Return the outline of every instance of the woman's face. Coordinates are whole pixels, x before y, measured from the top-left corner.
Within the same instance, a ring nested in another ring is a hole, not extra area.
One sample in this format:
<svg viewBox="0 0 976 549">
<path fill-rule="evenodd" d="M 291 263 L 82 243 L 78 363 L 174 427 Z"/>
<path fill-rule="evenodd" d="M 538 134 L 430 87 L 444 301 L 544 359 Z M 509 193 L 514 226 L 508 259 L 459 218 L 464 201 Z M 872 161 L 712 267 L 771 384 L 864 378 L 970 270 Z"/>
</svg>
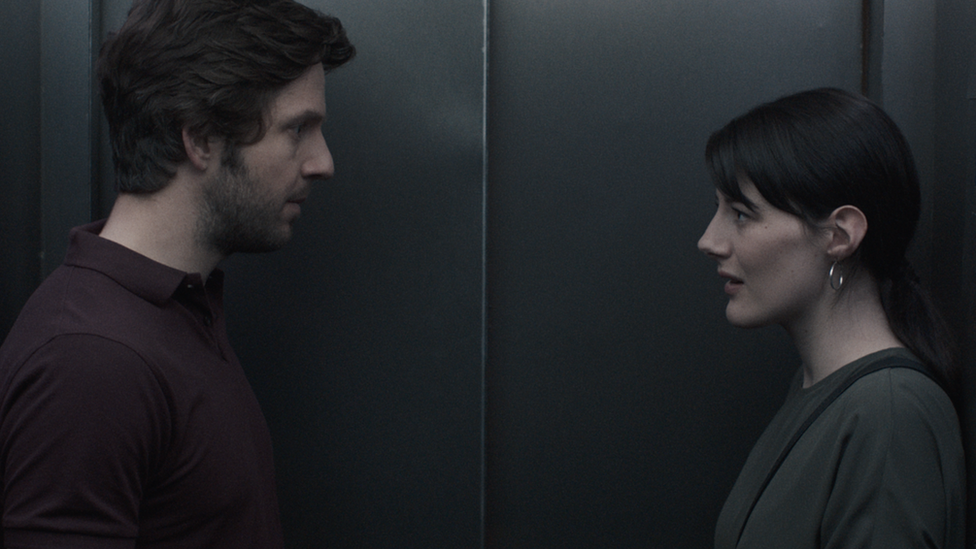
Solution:
<svg viewBox="0 0 976 549">
<path fill-rule="evenodd" d="M 777 323 L 787 326 L 806 318 L 820 301 L 829 284 L 827 275 L 831 262 L 826 253 L 829 237 L 808 227 L 800 218 L 771 206 L 749 181 L 739 181 L 743 195 L 754 204 L 752 209 L 717 192 L 717 211 L 698 243 L 699 249 L 717 261 L 719 275 L 727 280 L 725 290 L 730 298 L 725 312 L 729 323 L 740 327 L 756 327 Z"/>
</svg>

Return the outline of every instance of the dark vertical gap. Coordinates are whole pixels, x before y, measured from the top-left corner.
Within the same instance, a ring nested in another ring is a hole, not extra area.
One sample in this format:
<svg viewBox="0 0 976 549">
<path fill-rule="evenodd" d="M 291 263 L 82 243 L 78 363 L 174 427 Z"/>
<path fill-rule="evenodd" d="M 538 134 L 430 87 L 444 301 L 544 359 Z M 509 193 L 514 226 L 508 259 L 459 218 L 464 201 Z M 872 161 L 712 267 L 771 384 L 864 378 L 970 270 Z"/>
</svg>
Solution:
<svg viewBox="0 0 976 549">
<path fill-rule="evenodd" d="M 90 217 L 89 221 L 103 217 L 101 204 L 102 200 L 101 169 L 101 123 L 102 113 L 98 80 L 95 68 L 101 44 L 103 12 L 101 0 L 90 0 L 91 4 L 89 9 L 90 17 L 89 37 L 90 43 L 90 87 L 91 91 L 89 105 L 90 157 L 89 196 L 90 200 L 89 207 Z"/>
<path fill-rule="evenodd" d="M 861 11 L 861 81 L 860 83 L 861 93 L 866 96 L 869 94 L 869 69 L 871 54 L 871 0 L 862 0 Z"/>
<path fill-rule="evenodd" d="M 89 140 L 92 134 L 91 46 L 92 42 L 92 0 L 49 0 L 41 2 L 40 36 L 41 40 L 40 148 L 41 160 L 41 242 L 43 251 L 42 276 L 46 278 L 62 261 L 67 248 L 69 230 L 91 219 L 91 183 L 93 147 Z"/>
<path fill-rule="evenodd" d="M 498 94 L 493 92 L 500 78 L 496 73 L 499 66 L 493 62 L 498 58 L 498 47 L 503 41 L 493 39 L 498 35 L 498 6 L 505 7 L 504 3 L 499 4 L 486 0 L 485 16 L 486 47 L 485 56 L 485 100 L 484 141 L 485 145 L 484 186 L 484 315 L 483 320 L 485 328 L 483 360 L 484 368 L 483 387 L 483 455 L 482 532 L 481 549 L 496 548 L 493 523 L 493 497 L 498 500 L 493 490 L 497 491 L 499 483 L 493 481 L 492 474 L 496 475 L 497 468 L 493 462 L 494 455 L 492 413 L 497 413 L 497 407 L 491 407 L 492 395 L 497 393 L 494 387 L 491 366 L 497 364 L 494 333 L 493 322 L 497 316 L 493 308 L 495 288 L 499 278 L 493 275 L 493 265 L 497 263 L 497 230 L 493 230 L 497 223 L 494 218 L 498 216 L 496 205 L 493 201 L 493 195 L 497 194 L 497 186 L 493 188 L 491 175 L 497 164 L 496 160 L 488 156 L 494 152 L 492 145 L 501 142 L 494 136 L 499 102 Z"/>
<path fill-rule="evenodd" d="M 5 77 L 0 83 L 0 101 L 3 111 L 0 127 L 0 174 L 4 200 L 0 205 L 0 312 L 0 342 L 4 339 L 22 307 L 40 280 L 41 264 L 39 259 L 40 239 L 39 136 L 40 120 L 39 105 L 40 89 L 40 0 L 28 0 L 20 2 L 0 2 L 0 70 Z"/>
<path fill-rule="evenodd" d="M 36 0 L 34 8 L 36 17 L 36 41 L 33 45 L 36 63 L 33 75 L 36 79 L 36 85 L 33 89 L 37 98 L 34 107 L 33 117 L 36 124 L 33 136 L 33 159 L 36 163 L 34 184 L 37 190 L 32 202 L 34 216 L 33 231 L 34 244 L 36 249 L 32 257 L 34 280 L 30 291 L 27 296 L 33 295 L 33 291 L 45 277 L 45 266 L 44 253 L 45 249 L 42 180 L 43 176 L 42 167 L 42 107 L 43 87 L 42 83 L 43 51 L 43 24 L 41 18 L 42 7 L 41 0 Z M 19 311 L 24 302 L 17 307 Z M 7 328 L 12 328 L 12 322 Z"/>
<path fill-rule="evenodd" d="M 481 215 L 482 245 L 481 267 L 482 271 L 481 292 L 482 303 L 481 316 L 481 454 L 481 460 L 479 536 L 479 549 L 486 549 L 487 545 L 487 438 L 487 423 L 488 419 L 487 400 L 487 385 L 488 365 L 487 361 L 488 335 L 488 241 L 488 171 L 489 167 L 488 128 L 488 84 L 490 52 L 490 0 L 483 0 L 483 69 L 482 73 L 483 83 L 482 110 L 482 210 Z"/>
<path fill-rule="evenodd" d="M 882 71 L 884 32 L 884 0 L 862 0 L 861 9 L 862 24 L 861 35 L 862 42 L 861 49 L 861 93 L 877 103 L 882 104 L 883 91 L 882 80 Z"/>
</svg>

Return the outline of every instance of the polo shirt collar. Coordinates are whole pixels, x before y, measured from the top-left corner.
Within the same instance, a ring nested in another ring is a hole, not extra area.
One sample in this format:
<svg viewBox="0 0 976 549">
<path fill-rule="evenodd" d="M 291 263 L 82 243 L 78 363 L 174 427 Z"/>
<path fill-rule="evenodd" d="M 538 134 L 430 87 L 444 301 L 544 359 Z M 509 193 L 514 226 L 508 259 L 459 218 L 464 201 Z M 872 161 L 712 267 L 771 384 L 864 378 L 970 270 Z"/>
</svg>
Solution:
<svg viewBox="0 0 976 549">
<path fill-rule="evenodd" d="M 74 228 L 69 232 L 70 244 L 65 261 L 65 265 L 95 270 L 114 280 L 125 288 L 144 299 L 157 305 L 161 305 L 172 298 L 177 290 L 183 287 L 191 288 L 204 285 L 200 273 L 187 273 L 162 264 L 117 243 L 98 236 L 107 220 L 101 220 L 96 222 Z M 223 274 L 219 269 L 215 269 L 210 278 L 217 288 L 221 286 Z"/>
</svg>

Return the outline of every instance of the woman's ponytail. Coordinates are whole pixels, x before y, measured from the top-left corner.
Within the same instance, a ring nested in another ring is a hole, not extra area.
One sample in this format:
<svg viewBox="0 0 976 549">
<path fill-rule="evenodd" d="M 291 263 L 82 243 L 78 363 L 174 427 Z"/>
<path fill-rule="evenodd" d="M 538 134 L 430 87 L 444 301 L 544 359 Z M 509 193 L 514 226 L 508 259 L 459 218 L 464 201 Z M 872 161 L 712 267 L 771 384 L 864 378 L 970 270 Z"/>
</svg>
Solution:
<svg viewBox="0 0 976 549">
<path fill-rule="evenodd" d="M 930 369 L 953 400 L 957 397 L 959 376 L 956 345 L 947 324 L 907 260 L 903 261 L 892 273 L 890 277 L 880 277 L 879 286 L 881 301 L 890 326 L 896 337 L 903 343 Z"/>
</svg>

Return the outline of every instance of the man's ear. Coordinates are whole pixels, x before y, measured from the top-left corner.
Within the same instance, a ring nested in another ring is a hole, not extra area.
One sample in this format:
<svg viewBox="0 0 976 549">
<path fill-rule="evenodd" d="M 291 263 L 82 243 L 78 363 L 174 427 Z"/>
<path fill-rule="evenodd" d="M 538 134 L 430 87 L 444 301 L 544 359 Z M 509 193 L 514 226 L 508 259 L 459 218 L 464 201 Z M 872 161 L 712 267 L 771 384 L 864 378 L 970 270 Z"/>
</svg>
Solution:
<svg viewBox="0 0 976 549">
<path fill-rule="evenodd" d="M 847 258 L 854 254 L 865 237 L 868 226 L 866 216 L 859 208 L 849 205 L 845 205 L 834 210 L 828 218 L 826 227 L 831 237 L 827 251 L 828 255 L 839 261 Z"/>
<path fill-rule="evenodd" d="M 194 134 L 190 132 L 189 128 L 184 127 L 182 131 L 182 137 L 183 143 L 188 160 L 195 168 L 201 171 L 206 171 L 208 167 L 215 159 L 216 150 L 215 143 L 208 139 Z"/>
</svg>

